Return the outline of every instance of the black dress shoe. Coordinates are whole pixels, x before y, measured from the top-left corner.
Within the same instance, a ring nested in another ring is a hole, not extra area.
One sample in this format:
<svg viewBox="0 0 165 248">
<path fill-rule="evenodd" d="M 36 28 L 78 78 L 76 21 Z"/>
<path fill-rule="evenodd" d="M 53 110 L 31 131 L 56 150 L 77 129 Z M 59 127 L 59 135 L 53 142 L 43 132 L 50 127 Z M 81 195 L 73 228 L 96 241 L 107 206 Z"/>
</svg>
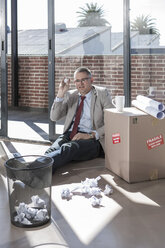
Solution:
<svg viewBox="0 0 165 248">
<path fill-rule="evenodd" d="M 47 150 L 46 150 L 45 154 L 48 154 L 56 150 L 56 148 L 55 147 L 51 147 Z"/>
</svg>

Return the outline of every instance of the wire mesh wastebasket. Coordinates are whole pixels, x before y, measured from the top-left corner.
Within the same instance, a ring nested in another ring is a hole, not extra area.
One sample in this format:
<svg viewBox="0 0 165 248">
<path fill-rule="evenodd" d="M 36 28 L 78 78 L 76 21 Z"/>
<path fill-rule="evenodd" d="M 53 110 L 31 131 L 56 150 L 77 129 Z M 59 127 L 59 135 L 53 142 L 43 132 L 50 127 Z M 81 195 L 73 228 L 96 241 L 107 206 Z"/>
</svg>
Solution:
<svg viewBox="0 0 165 248">
<path fill-rule="evenodd" d="M 51 195 L 52 173 L 52 169 L 53 159 L 45 156 L 31 155 L 22 156 L 10 159 L 5 162 L 6 171 L 7 175 L 8 189 L 9 201 L 10 209 L 11 223 L 19 227 L 34 227 L 43 225 L 50 221 L 51 217 Z"/>
</svg>

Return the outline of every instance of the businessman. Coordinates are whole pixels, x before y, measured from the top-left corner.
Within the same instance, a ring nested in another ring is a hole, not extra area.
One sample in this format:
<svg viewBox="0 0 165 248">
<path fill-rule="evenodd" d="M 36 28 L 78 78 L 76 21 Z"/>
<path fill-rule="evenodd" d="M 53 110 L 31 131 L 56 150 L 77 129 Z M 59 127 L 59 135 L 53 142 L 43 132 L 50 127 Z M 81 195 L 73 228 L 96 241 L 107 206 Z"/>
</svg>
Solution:
<svg viewBox="0 0 165 248">
<path fill-rule="evenodd" d="M 51 108 L 50 117 L 51 121 L 57 121 L 65 116 L 64 132 L 57 139 L 52 145 L 45 153 L 46 156 L 50 156 L 54 159 L 53 170 L 53 174 L 55 171 L 55 169 L 68 163 L 72 161 L 80 161 L 93 159 L 100 156 L 104 154 L 104 109 L 112 107 L 110 94 L 108 92 L 106 88 L 93 85 L 94 80 L 90 70 L 85 67 L 80 67 L 74 72 L 74 78 L 75 90 L 69 90 L 70 86 L 70 79 L 63 79 L 59 86 L 59 89 L 57 95 Z"/>
</svg>

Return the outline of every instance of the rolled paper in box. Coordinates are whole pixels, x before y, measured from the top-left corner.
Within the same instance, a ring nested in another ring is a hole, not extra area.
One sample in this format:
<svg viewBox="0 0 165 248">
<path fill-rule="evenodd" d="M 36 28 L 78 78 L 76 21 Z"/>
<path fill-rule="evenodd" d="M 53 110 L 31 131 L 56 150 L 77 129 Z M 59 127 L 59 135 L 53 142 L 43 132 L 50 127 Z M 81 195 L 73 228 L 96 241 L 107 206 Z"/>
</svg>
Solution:
<svg viewBox="0 0 165 248">
<path fill-rule="evenodd" d="M 138 101 L 146 105 L 154 108 L 158 110 L 159 111 L 163 111 L 165 108 L 165 106 L 160 102 L 154 100 L 148 97 L 142 96 L 143 95 L 138 95 L 136 98 Z"/>
<path fill-rule="evenodd" d="M 143 103 L 136 100 L 133 100 L 132 103 L 132 105 L 143 111 L 152 116 L 158 119 L 163 119 L 165 116 L 164 112 L 156 110 L 156 109 L 150 106 L 147 106 Z"/>
</svg>

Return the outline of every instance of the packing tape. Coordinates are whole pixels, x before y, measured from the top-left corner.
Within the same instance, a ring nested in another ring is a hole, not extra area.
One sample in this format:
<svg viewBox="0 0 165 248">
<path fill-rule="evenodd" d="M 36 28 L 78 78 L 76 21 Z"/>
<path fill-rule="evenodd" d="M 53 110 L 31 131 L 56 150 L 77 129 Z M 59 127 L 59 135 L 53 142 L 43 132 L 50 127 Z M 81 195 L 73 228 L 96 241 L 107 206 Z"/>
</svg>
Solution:
<svg viewBox="0 0 165 248">
<path fill-rule="evenodd" d="M 156 126 L 157 125 L 159 120 L 155 118 L 152 118 L 152 126 Z"/>
<path fill-rule="evenodd" d="M 158 179 L 158 170 L 156 169 L 154 169 L 150 171 L 150 180 L 154 180 Z"/>
</svg>

